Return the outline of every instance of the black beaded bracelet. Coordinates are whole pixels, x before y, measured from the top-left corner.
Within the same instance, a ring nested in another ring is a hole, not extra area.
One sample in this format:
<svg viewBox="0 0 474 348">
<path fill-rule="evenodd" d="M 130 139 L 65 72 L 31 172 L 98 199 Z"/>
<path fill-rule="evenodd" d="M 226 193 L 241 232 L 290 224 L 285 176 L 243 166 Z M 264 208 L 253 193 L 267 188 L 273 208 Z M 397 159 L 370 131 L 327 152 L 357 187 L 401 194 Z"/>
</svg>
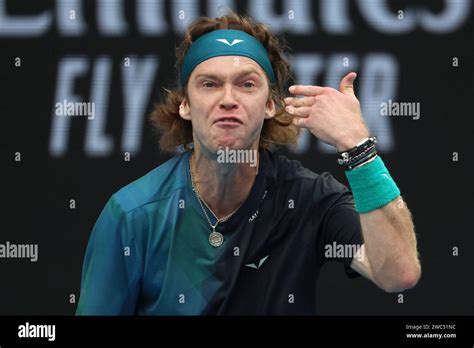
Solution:
<svg viewBox="0 0 474 348">
<path fill-rule="evenodd" d="M 346 166 L 345 169 L 346 170 L 351 170 L 363 165 L 364 164 L 369 161 L 373 158 L 377 156 L 377 151 L 373 151 L 365 156 L 361 159 Z"/>
<path fill-rule="evenodd" d="M 367 160 L 374 156 L 374 152 L 376 155 L 376 150 L 375 145 L 377 142 L 376 136 L 373 136 L 366 139 L 362 142 L 351 149 L 342 152 L 338 152 L 340 156 L 338 160 L 338 164 L 342 166 L 346 166 L 348 169 L 352 169 L 355 165 L 364 162 L 367 158 Z"/>
</svg>

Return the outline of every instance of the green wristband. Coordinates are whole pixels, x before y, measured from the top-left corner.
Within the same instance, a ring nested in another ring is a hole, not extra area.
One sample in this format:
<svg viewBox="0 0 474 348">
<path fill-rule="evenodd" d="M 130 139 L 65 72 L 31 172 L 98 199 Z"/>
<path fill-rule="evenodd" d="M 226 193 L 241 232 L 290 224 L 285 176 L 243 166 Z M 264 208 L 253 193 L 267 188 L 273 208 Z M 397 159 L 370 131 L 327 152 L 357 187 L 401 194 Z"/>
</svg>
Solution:
<svg viewBox="0 0 474 348">
<path fill-rule="evenodd" d="M 400 191 L 396 184 L 390 175 L 379 155 L 376 159 L 358 168 L 345 171 L 346 176 L 349 182 L 354 198 L 357 213 L 364 213 L 372 211 L 381 207 L 387 204 L 400 195 Z"/>
</svg>

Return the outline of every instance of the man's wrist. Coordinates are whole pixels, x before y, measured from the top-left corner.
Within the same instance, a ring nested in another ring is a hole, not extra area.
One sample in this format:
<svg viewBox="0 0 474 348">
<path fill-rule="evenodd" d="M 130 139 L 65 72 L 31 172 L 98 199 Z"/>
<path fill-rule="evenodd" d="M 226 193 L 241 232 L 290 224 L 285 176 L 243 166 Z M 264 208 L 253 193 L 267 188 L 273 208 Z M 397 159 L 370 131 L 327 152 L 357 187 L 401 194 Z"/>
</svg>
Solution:
<svg viewBox="0 0 474 348">
<path fill-rule="evenodd" d="M 354 196 L 355 206 L 358 213 L 366 213 L 377 209 L 387 204 L 400 195 L 400 191 L 393 179 L 390 175 L 385 165 L 380 156 L 376 156 L 374 160 L 353 170 L 346 170 L 345 173 Z"/>
<path fill-rule="evenodd" d="M 370 136 L 369 133 L 363 135 L 350 137 L 346 137 L 336 144 L 336 150 L 339 152 L 344 152 L 349 150 L 357 146 L 364 141 Z"/>
<path fill-rule="evenodd" d="M 377 140 L 377 136 L 373 136 L 364 139 L 352 148 L 346 151 L 342 152 L 338 152 L 340 156 L 337 160 L 338 164 L 345 167 L 345 169 L 351 170 L 356 167 L 377 155 L 376 146 Z"/>
<path fill-rule="evenodd" d="M 376 153 L 374 156 L 369 159 L 365 161 L 360 164 L 355 165 L 353 168 L 354 169 L 356 169 L 368 164 L 369 163 L 375 160 L 378 156 Z"/>
</svg>

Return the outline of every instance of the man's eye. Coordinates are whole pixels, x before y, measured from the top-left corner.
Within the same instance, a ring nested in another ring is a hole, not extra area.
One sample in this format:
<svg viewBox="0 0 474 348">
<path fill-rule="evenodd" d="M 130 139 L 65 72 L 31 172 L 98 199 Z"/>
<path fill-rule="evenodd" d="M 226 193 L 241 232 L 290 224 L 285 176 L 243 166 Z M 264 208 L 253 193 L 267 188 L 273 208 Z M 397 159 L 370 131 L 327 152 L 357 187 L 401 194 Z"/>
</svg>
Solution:
<svg viewBox="0 0 474 348">
<path fill-rule="evenodd" d="M 242 85 L 246 88 L 252 88 L 256 85 L 252 82 L 246 82 Z"/>
<path fill-rule="evenodd" d="M 203 86 L 207 88 L 211 88 L 215 86 L 215 83 L 208 81 L 206 82 L 205 83 L 204 81 Z"/>
</svg>

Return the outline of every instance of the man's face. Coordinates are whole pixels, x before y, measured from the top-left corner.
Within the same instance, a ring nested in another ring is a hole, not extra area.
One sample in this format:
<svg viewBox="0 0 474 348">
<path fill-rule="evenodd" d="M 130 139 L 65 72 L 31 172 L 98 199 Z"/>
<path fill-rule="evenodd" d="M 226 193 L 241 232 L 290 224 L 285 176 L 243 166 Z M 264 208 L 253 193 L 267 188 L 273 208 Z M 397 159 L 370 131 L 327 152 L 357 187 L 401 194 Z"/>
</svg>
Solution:
<svg viewBox="0 0 474 348">
<path fill-rule="evenodd" d="M 196 147 L 214 153 L 220 148 L 244 149 L 257 148 L 260 134 L 265 119 L 274 117 L 275 113 L 274 103 L 269 97 L 269 87 L 266 75 L 262 68 L 252 59 L 239 56 L 222 56 L 209 59 L 199 64 L 193 71 L 188 81 L 188 100 L 183 100 L 180 107 L 180 117 L 192 122 L 194 142 Z"/>
</svg>

